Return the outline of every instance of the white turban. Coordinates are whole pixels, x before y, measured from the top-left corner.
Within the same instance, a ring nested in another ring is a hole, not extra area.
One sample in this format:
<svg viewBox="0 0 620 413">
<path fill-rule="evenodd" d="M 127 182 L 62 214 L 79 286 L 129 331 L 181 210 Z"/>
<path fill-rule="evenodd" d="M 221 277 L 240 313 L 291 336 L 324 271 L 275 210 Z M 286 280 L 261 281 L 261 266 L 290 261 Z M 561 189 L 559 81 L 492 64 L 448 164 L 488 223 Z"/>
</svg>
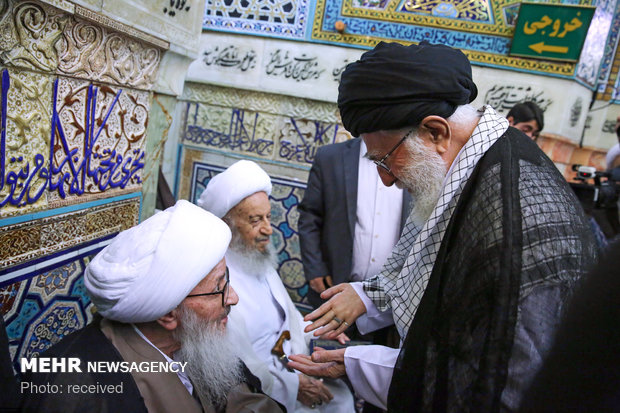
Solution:
<svg viewBox="0 0 620 413">
<path fill-rule="evenodd" d="M 607 169 L 611 169 L 613 162 L 614 161 L 616 157 L 620 156 L 620 143 L 618 143 L 612 147 L 607 153 L 606 158 L 606 165 Z"/>
<path fill-rule="evenodd" d="M 223 221 L 185 200 L 180 200 L 172 207 L 158 213 L 138 225 L 118 234 L 87 266 L 84 277 L 86 288 L 99 313 L 106 318 L 126 323 L 154 321 L 176 308 L 189 293 L 223 258 L 230 242 L 231 232 Z"/>
<path fill-rule="evenodd" d="M 221 218 L 231 209 L 241 202 L 245 198 L 255 193 L 263 191 L 270 195 L 272 187 L 271 180 L 265 171 L 257 163 L 247 160 L 242 160 L 235 163 L 223 172 L 217 175 L 211 179 L 197 202 L 199 206 Z"/>
</svg>

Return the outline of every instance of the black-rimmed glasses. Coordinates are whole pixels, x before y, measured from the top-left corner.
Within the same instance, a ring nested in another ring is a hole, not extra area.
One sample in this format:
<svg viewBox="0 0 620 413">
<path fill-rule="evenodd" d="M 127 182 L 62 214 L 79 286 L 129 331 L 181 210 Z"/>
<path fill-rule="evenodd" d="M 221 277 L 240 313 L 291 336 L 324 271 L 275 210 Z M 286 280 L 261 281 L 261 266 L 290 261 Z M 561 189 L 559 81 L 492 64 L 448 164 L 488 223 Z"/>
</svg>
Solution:
<svg viewBox="0 0 620 413">
<path fill-rule="evenodd" d="M 208 293 L 194 294 L 188 295 L 187 298 L 191 297 L 195 297 L 215 295 L 222 294 L 222 306 L 225 307 L 229 294 L 230 285 L 229 280 L 229 270 L 226 266 L 225 275 L 225 283 L 222 289 L 212 292 Z"/>
<path fill-rule="evenodd" d="M 378 167 L 379 167 L 388 173 L 388 174 L 393 175 L 390 168 L 385 162 L 400 145 L 417 129 L 413 129 L 408 132 L 408 133 L 404 135 L 402 139 L 388 152 L 379 160 L 373 160 L 374 164 Z"/>
</svg>

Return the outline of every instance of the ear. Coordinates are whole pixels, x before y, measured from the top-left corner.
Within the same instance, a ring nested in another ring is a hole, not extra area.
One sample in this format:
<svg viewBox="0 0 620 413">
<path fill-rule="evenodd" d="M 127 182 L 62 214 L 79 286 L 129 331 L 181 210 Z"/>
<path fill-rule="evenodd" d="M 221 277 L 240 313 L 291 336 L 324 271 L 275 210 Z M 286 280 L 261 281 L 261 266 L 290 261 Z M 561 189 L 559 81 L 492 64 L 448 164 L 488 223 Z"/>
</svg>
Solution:
<svg viewBox="0 0 620 413">
<path fill-rule="evenodd" d="M 426 116 L 419 125 L 430 132 L 430 141 L 435 147 L 438 154 L 442 155 L 447 152 L 450 146 L 452 137 L 452 132 L 449 124 L 446 119 L 436 115 Z"/>
<path fill-rule="evenodd" d="M 514 117 L 512 116 L 508 116 L 507 119 L 509 122 L 509 126 L 514 126 Z"/>
<path fill-rule="evenodd" d="M 169 331 L 173 331 L 177 328 L 179 321 L 178 315 L 178 311 L 175 307 L 173 310 L 157 319 L 156 322 L 165 329 Z"/>
</svg>

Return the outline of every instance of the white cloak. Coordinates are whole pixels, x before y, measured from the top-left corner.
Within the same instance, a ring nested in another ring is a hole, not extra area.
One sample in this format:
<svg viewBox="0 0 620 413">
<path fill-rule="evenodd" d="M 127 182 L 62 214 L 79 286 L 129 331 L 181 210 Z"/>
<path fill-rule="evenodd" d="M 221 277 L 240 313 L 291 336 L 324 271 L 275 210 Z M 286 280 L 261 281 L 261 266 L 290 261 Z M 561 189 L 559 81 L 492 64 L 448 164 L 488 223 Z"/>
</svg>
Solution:
<svg viewBox="0 0 620 413">
<path fill-rule="evenodd" d="M 324 380 L 334 398 L 331 402 L 311 409 L 297 401 L 297 396 L 299 381 L 297 372 L 288 371 L 275 355 L 270 354 L 270 350 L 284 330 L 289 330 L 291 339 L 284 342 L 283 348 L 286 355 L 299 354 L 309 354 L 309 341 L 313 337 L 312 333 L 304 333 L 303 329 L 310 322 L 304 322 L 301 314 L 294 305 L 275 269 L 270 269 L 264 274 L 256 275 L 246 273 L 236 261 L 236 254 L 229 251 L 226 255 L 226 262 L 230 272 L 230 282 L 239 297 L 239 303 L 232 307 L 228 323 L 228 330 L 233 342 L 239 351 L 239 355 L 252 373 L 260 379 L 264 392 L 285 406 L 288 412 L 327 412 L 341 413 L 354 412 L 354 403 L 352 394 L 344 382 L 340 380 Z"/>
</svg>

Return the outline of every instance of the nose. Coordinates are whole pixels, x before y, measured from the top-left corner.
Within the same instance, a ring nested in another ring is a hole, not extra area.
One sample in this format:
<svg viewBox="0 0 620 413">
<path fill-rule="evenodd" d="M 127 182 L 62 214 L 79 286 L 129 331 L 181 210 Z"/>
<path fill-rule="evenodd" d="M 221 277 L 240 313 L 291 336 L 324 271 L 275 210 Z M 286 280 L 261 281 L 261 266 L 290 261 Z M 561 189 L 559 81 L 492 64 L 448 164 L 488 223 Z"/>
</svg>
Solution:
<svg viewBox="0 0 620 413">
<path fill-rule="evenodd" d="M 269 236 L 270 235 L 273 233 L 273 230 L 271 226 L 270 220 L 269 218 L 265 218 L 261 227 L 261 231 L 260 229 L 261 234 Z"/>
<path fill-rule="evenodd" d="M 236 292 L 232 286 L 229 286 L 229 293 L 225 304 L 228 306 L 236 305 L 238 303 L 239 299 L 239 298 Z"/>
<path fill-rule="evenodd" d="M 387 187 L 389 187 L 393 185 L 397 180 L 397 179 L 393 174 L 378 166 L 377 165 L 377 170 L 381 179 L 383 184 Z"/>
</svg>

